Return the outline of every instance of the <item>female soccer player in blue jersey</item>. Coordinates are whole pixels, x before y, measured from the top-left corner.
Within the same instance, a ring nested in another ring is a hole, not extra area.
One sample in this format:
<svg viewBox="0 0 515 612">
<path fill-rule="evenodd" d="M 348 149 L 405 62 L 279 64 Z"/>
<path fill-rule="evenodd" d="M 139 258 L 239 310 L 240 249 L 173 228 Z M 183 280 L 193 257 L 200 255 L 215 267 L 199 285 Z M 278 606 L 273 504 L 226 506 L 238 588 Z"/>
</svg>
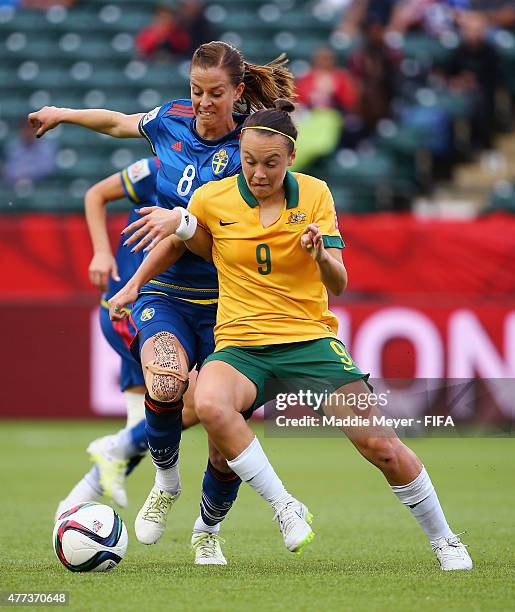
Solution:
<svg viewBox="0 0 515 612">
<path fill-rule="evenodd" d="M 36 129 L 38 137 L 61 123 L 72 123 L 117 137 L 147 137 L 161 162 L 157 180 L 158 205 L 166 208 L 185 207 L 195 189 L 204 183 L 236 174 L 240 171 L 239 144 L 240 129 L 245 116 L 234 112 L 235 107 L 249 110 L 270 107 L 276 98 L 292 98 L 294 78 L 279 59 L 263 67 L 249 64 L 235 47 L 223 42 L 212 42 L 200 46 L 193 55 L 191 66 L 191 99 L 171 101 L 145 114 L 128 115 L 102 109 L 78 110 L 47 107 L 29 115 L 29 120 Z M 156 542 L 164 531 L 168 512 L 181 492 L 178 464 L 181 423 L 182 397 L 188 385 L 188 370 L 201 363 L 214 349 L 213 334 L 218 293 L 215 267 L 176 244 L 169 257 L 170 268 L 146 284 L 141 291 L 130 318 L 137 336 L 132 348 L 139 351 L 146 383 L 146 429 L 149 447 L 156 470 L 156 482 L 138 516 L 135 525 L 136 535 L 141 542 L 149 544 Z M 200 517 L 195 524 L 192 542 L 197 551 L 197 563 L 225 563 L 216 536 L 221 522 L 236 496 L 240 481 L 210 445 L 210 459 L 205 475 Z"/>
</svg>

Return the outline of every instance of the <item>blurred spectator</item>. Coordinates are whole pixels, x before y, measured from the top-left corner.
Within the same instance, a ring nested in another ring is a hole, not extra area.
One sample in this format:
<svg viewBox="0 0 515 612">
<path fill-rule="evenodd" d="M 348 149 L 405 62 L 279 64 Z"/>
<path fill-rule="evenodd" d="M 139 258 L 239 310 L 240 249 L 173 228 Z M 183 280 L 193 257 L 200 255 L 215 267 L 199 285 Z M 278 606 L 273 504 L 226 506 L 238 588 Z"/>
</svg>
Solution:
<svg viewBox="0 0 515 612">
<path fill-rule="evenodd" d="M 298 101 L 307 110 L 299 117 L 299 142 L 296 161 L 294 168 L 298 170 L 309 165 L 316 159 L 332 152 L 336 147 L 339 141 L 343 125 L 344 116 L 355 111 L 357 105 L 358 95 L 356 86 L 352 77 L 348 71 L 337 66 L 334 52 L 329 47 L 320 47 L 314 53 L 311 67 L 308 72 L 297 80 L 296 90 L 298 95 Z"/>
<path fill-rule="evenodd" d="M 32 129 L 25 119 L 20 125 L 19 136 L 11 141 L 4 152 L 4 160 L 2 170 L 2 176 L 5 182 L 12 185 L 23 179 L 37 181 L 51 174 L 56 168 L 57 145 L 55 139 L 36 139 Z"/>
<path fill-rule="evenodd" d="M 198 46 L 213 39 L 210 25 L 205 15 L 205 11 L 203 3 L 198 0 L 182 0 L 179 10 L 180 22 L 188 33 L 190 38 L 190 42 L 189 53 L 193 53 Z"/>
<path fill-rule="evenodd" d="M 348 71 L 336 65 L 336 59 L 333 50 L 327 47 L 320 47 L 313 53 L 312 65 L 308 72 L 297 80 L 296 89 L 298 97 L 298 102 L 310 108 L 334 108 L 339 110 L 343 113 L 351 112 L 356 109 L 358 98 L 357 89 L 352 76 Z"/>
<path fill-rule="evenodd" d="M 400 0 L 394 8 L 387 29 L 398 32 L 402 34 L 412 30 L 423 30 L 432 35 L 439 35 L 454 28 L 454 12 L 455 8 L 460 8 L 460 0 Z"/>
<path fill-rule="evenodd" d="M 211 33 L 209 24 L 204 13 L 204 5 L 199 0 L 183 0 L 175 10 L 165 4 L 161 4 L 156 7 L 153 20 L 151 24 L 139 32 L 136 38 L 136 46 L 140 55 L 146 57 L 161 55 L 189 56 L 201 44 L 211 40 Z"/>
<path fill-rule="evenodd" d="M 470 97 L 472 105 L 472 115 L 471 120 L 473 139 L 474 144 L 480 147 L 490 147 L 494 123 L 496 91 L 501 83 L 500 61 L 497 52 L 487 38 L 488 21 L 479 12 L 464 12 L 459 14 L 458 19 L 462 41 L 460 45 L 454 50 L 449 59 L 445 70 L 449 87 L 456 92 L 465 93 Z"/>
<path fill-rule="evenodd" d="M 341 21 L 338 26 L 338 30 L 349 35 L 352 38 L 359 36 L 363 22 L 376 21 L 386 26 L 390 20 L 393 8 L 399 0 L 352 0 L 351 4 L 347 8 Z"/>
<path fill-rule="evenodd" d="M 473 12 L 479 12 L 485 20 L 488 27 L 492 28 L 511 29 L 515 28 L 515 0 L 466 0 L 466 6 L 460 8 L 468 9 Z"/>
<path fill-rule="evenodd" d="M 155 10 L 153 21 L 138 33 L 136 39 L 136 47 L 139 53 L 143 57 L 147 57 L 154 56 L 160 53 L 171 55 L 185 56 L 189 53 L 191 45 L 190 35 L 186 29 L 180 22 L 179 15 L 166 5 L 158 5 Z"/>
<path fill-rule="evenodd" d="M 415 29 L 425 29 L 429 34 L 438 35 L 454 27 L 455 21 L 459 21 L 462 16 L 477 13 L 481 14 L 490 28 L 511 28 L 515 26 L 515 0 L 399 0 L 392 12 L 390 21 L 387 29 L 402 33 Z"/>
<path fill-rule="evenodd" d="M 391 104 L 396 91 L 399 72 L 400 54 L 385 43 L 384 34 L 385 28 L 381 20 L 371 16 L 365 23 L 363 27 L 364 45 L 352 53 L 349 58 L 348 66 L 358 83 L 360 88 L 359 109 L 359 114 L 363 120 L 364 136 L 370 135 L 374 130 L 378 122 L 391 114 Z"/>
</svg>

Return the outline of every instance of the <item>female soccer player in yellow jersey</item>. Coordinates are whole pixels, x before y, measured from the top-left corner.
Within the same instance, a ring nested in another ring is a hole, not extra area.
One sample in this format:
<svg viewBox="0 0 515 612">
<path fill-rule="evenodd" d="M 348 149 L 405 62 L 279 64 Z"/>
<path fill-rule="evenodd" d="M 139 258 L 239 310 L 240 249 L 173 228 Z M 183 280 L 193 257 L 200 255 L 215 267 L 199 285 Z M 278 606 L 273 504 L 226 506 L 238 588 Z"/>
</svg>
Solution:
<svg viewBox="0 0 515 612">
<path fill-rule="evenodd" d="M 215 333 L 216 349 L 205 361 L 199 375 L 194 400 L 197 414 L 217 448 L 226 458 L 231 469 L 273 506 L 287 549 L 298 553 L 313 537 L 308 509 L 285 489 L 244 417 L 263 402 L 265 379 L 313 377 L 333 382 L 340 398 L 368 394 L 367 376 L 360 371 L 337 336 L 337 320 L 328 308 L 327 290 L 338 295 L 346 288 L 347 276 L 341 254 L 343 243 L 337 227 L 333 200 L 326 183 L 310 176 L 287 172 L 294 158 L 297 132 L 289 114 L 294 109 L 290 101 L 276 101 L 276 109 L 259 111 L 249 116 L 243 125 L 240 145 L 242 174 L 204 185 L 194 192 L 187 211 L 167 211 L 167 230 L 185 241 L 189 249 L 214 262 L 218 272 L 220 293 Z M 360 453 L 382 471 L 393 492 L 411 510 L 429 539 L 443 570 L 471 569 L 472 562 L 465 546 L 449 528 L 431 480 L 417 456 L 398 439 L 392 431 L 362 429 L 344 430 Z M 152 207 L 140 211 L 151 215 L 133 223 L 127 230 L 137 230 L 131 239 L 133 243 L 152 229 Z M 375 410 L 370 400 L 369 412 Z M 147 243 L 144 237 L 138 248 Z"/>
</svg>

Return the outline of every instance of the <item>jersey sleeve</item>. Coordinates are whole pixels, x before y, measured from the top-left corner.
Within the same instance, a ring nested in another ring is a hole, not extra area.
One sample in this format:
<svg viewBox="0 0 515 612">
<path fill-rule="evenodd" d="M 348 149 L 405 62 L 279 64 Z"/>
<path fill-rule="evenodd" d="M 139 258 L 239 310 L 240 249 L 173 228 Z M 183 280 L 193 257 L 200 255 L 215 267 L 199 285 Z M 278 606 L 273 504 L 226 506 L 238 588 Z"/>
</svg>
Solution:
<svg viewBox="0 0 515 612">
<path fill-rule="evenodd" d="M 338 221 L 333 198 L 329 189 L 325 183 L 322 190 L 318 203 L 313 212 L 312 223 L 316 223 L 323 237 L 324 248 L 337 248 L 342 249 L 346 247 L 343 241 L 338 228 Z"/>
<path fill-rule="evenodd" d="M 156 155 L 155 143 L 156 143 L 161 118 L 171 104 L 168 103 L 161 106 L 159 106 L 146 113 L 140 120 L 138 128 L 143 137 L 147 139 L 151 146 L 152 152 Z"/>
<path fill-rule="evenodd" d="M 156 158 L 138 159 L 138 161 L 123 169 L 120 173 L 123 187 L 126 195 L 133 203 L 152 202 L 156 202 L 156 179 L 158 164 Z"/>
<path fill-rule="evenodd" d="M 201 187 L 196 189 L 191 198 L 188 205 L 188 209 L 197 219 L 199 225 L 211 233 L 209 226 L 209 217 L 206 210 L 204 199 L 204 191 Z"/>
</svg>

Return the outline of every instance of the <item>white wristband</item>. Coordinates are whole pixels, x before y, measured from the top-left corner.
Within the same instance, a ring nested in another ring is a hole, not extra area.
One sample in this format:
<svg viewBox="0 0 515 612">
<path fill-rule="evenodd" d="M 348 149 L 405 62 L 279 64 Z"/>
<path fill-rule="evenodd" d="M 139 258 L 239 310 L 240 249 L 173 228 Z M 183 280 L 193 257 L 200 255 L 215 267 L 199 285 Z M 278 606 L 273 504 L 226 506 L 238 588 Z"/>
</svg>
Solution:
<svg viewBox="0 0 515 612">
<path fill-rule="evenodd" d="M 191 239 L 195 233 L 197 226 L 197 218 L 190 212 L 182 207 L 175 208 L 178 209 L 181 215 L 181 221 L 175 233 L 178 238 L 184 241 Z"/>
</svg>

